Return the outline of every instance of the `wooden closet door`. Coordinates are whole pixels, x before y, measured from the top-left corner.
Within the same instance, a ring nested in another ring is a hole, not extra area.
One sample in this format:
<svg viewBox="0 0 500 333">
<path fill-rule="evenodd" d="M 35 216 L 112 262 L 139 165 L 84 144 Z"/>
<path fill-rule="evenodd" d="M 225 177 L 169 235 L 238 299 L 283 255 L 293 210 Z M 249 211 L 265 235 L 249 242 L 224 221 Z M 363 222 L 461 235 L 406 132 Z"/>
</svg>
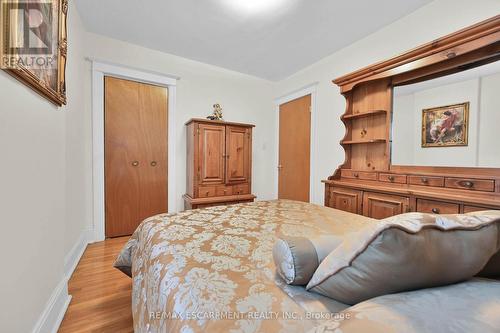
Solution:
<svg viewBox="0 0 500 333">
<path fill-rule="evenodd" d="M 114 237 L 132 234 L 143 219 L 153 215 L 167 211 L 167 92 L 164 88 L 106 76 L 105 81 L 105 229 L 106 237 Z"/>
<path fill-rule="evenodd" d="M 250 144 L 250 129 L 242 127 L 232 126 L 226 126 L 226 184 L 244 182 L 249 182 L 251 153 Z"/>
<path fill-rule="evenodd" d="M 220 184 L 224 183 L 225 138 L 225 126 L 223 125 L 199 124 L 198 131 L 199 135 L 198 148 L 198 167 L 199 181 L 204 184 Z"/>
</svg>

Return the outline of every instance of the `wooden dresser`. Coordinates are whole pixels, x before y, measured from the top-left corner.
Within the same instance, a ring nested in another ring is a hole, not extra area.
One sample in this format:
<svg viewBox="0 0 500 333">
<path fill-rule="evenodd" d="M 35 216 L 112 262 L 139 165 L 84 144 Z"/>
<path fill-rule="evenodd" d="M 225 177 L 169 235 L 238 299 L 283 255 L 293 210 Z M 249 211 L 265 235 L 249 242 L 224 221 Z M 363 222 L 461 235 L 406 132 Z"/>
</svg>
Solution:
<svg viewBox="0 0 500 333">
<path fill-rule="evenodd" d="M 325 205 L 334 208 L 379 219 L 407 212 L 421 212 L 439 214 L 462 213 L 490 209 L 500 209 L 500 168 L 453 167 L 453 161 L 450 161 L 450 167 L 399 166 L 391 164 L 391 133 L 393 87 L 420 82 L 500 60 L 500 15 L 437 40 L 391 59 L 368 67 L 334 80 L 339 87 L 347 102 L 346 110 L 341 119 L 347 130 L 341 144 L 345 151 L 345 162 L 325 181 Z"/>
<path fill-rule="evenodd" d="M 191 119 L 186 123 L 187 131 L 187 192 L 184 196 L 185 209 L 192 209 L 254 201 L 255 197 L 251 192 L 252 164 L 252 129 L 255 125 L 200 119 Z"/>
</svg>

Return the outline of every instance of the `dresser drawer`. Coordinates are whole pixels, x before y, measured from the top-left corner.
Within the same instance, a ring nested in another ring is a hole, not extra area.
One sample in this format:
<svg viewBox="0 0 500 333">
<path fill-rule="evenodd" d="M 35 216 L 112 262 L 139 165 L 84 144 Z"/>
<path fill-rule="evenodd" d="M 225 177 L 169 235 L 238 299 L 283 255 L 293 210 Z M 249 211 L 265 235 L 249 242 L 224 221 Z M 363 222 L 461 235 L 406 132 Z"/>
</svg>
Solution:
<svg viewBox="0 0 500 333">
<path fill-rule="evenodd" d="M 380 175 L 379 173 L 379 181 L 386 182 L 397 183 L 402 184 L 406 184 L 407 182 L 407 176 L 405 175 L 389 174 L 385 174 L 381 173 Z"/>
<path fill-rule="evenodd" d="M 233 191 L 233 186 L 232 186 L 221 185 L 216 187 L 216 196 L 223 196 L 232 195 Z"/>
<path fill-rule="evenodd" d="M 377 180 L 377 173 L 367 172 L 361 172 L 349 170 L 342 170 L 341 172 L 341 176 L 345 178 L 359 179 L 364 180 Z"/>
<path fill-rule="evenodd" d="M 474 212 L 483 211 L 492 210 L 492 208 L 488 208 L 476 206 L 464 205 L 463 213 L 470 213 Z"/>
<path fill-rule="evenodd" d="M 241 184 L 237 185 L 234 185 L 232 190 L 232 194 L 235 195 L 249 194 L 250 193 L 249 184 Z"/>
<path fill-rule="evenodd" d="M 419 199 L 417 199 L 417 211 L 422 213 L 439 214 L 458 214 L 460 210 L 458 204 L 448 203 L 438 201 Z"/>
<path fill-rule="evenodd" d="M 425 176 L 409 176 L 408 179 L 409 184 L 416 185 L 428 186 L 439 187 L 443 187 L 445 182 L 444 177 L 440 177 L 432 176 L 433 177 Z"/>
<path fill-rule="evenodd" d="M 445 186 L 449 188 L 472 190 L 479 191 L 494 192 L 495 188 L 495 180 L 476 179 L 454 178 L 445 178 Z"/>
</svg>

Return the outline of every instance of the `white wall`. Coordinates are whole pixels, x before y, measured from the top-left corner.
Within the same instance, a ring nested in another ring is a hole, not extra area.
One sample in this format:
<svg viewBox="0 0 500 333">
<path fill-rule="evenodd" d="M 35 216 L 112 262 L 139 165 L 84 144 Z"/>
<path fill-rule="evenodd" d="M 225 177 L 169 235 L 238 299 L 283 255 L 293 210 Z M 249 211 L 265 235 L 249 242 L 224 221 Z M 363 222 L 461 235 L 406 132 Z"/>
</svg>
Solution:
<svg viewBox="0 0 500 333">
<path fill-rule="evenodd" d="M 400 112 L 394 112 L 393 115 L 392 140 L 391 153 L 391 163 L 397 165 L 409 165 L 414 164 L 415 155 L 413 148 L 415 145 L 416 136 L 414 135 L 415 127 L 414 125 L 418 118 L 415 116 L 414 107 L 414 94 L 406 94 L 408 95 L 395 96 L 393 100 L 393 110 L 400 110 Z"/>
<path fill-rule="evenodd" d="M 338 87 L 330 83 L 332 79 L 369 65 L 375 62 L 384 60 L 428 42 L 493 16 L 500 13 L 500 2 L 496 0 L 437 0 L 388 26 L 316 63 L 284 80 L 278 83 L 275 90 L 275 97 L 281 96 L 313 82 L 319 81 L 317 96 L 317 117 L 318 121 L 317 152 L 318 159 L 314 162 L 318 183 L 333 173 L 337 167 L 344 161 L 344 151 L 338 143 L 344 135 L 345 131 L 344 125 L 338 120 L 345 111 L 345 99 L 340 95 Z M 324 190 L 320 185 L 317 190 L 316 197 L 323 198 Z M 453 8 L 453 15 L 450 15 L 450 8 Z"/>
<path fill-rule="evenodd" d="M 0 166 L 0 206 L 2 230 L 2 240 L 0 244 L 0 260 L 2 267 L 0 278 L 0 332 L 30 332 L 35 326 L 57 286 L 64 280 L 64 260 L 69 244 L 75 241 L 75 236 L 88 221 L 77 207 L 77 199 L 70 193 L 82 190 L 76 187 L 68 191 L 67 177 L 80 177 L 72 171 L 68 172 L 68 159 L 76 159 L 69 166 L 73 168 L 79 158 L 72 152 L 65 154 L 74 147 L 67 139 L 73 135 L 68 127 L 74 116 L 84 114 L 83 99 L 81 95 L 83 60 L 79 54 L 83 47 L 83 28 L 72 2 L 70 2 L 69 17 L 69 44 L 67 83 L 69 102 L 66 107 L 57 108 L 28 88 L 2 71 L 0 75 L 1 104 L 0 111 L 0 150 L 2 154 Z M 67 219 L 67 207 L 75 208 L 75 214 Z M 42 333 L 48 328 L 42 328 Z"/>
<path fill-rule="evenodd" d="M 500 148 L 498 144 L 496 129 L 500 119 L 499 113 L 500 97 L 498 93 L 500 85 L 500 73 L 483 76 L 478 76 L 474 78 L 448 84 L 429 84 L 433 81 L 428 81 L 424 83 L 435 87 L 424 89 L 417 88 L 421 83 L 409 86 L 397 87 L 394 94 L 394 105 L 392 158 L 392 163 L 398 165 L 443 166 L 484 167 L 500 167 Z M 422 115 L 422 109 L 454 104 L 469 101 L 468 146 L 421 148 Z M 456 75 L 441 78 L 437 80 L 447 79 L 453 80 Z"/>
<path fill-rule="evenodd" d="M 472 167 L 477 166 L 478 140 L 477 130 L 479 115 L 479 78 L 441 86 L 416 92 L 409 95 L 394 96 L 394 111 L 393 134 L 397 134 L 393 139 L 392 164 L 399 165 L 442 166 L 451 166 Z M 469 138 L 467 146 L 421 148 L 422 114 L 423 109 L 455 104 L 469 101 Z M 413 105 L 407 105 L 402 108 L 400 100 L 413 100 Z M 413 154 L 410 158 L 406 155 Z M 409 119 L 400 119 L 405 117 Z"/>
<path fill-rule="evenodd" d="M 480 106 L 481 110 L 488 110 L 488 112 L 482 112 L 480 116 L 479 137 L 478 165 L 486 167 L 500 167 L 500 156 L 499 133 L 498 126 L 500 122 L 500 74 L 496 74 L 494 75 L 486 76 L 481 79 L 481 93 Z"/>
<path fill-rule="evenodd" d="M 176 138 L 176 188 L 177 210 L 183 210 L 183 203 L 182 196 L 186 190 L 186 141 L 185 122 L 193 117 L 203 118 L 212 113 L 214 103 L 220 103 L 223 108 L 224 119 L 228 121 L 251 123 L 256 125 L 253 137 L 253 167 L 252 190 L 259 200 L 271 199 L 273 194 L 273 175 L 270 171 L 273 167 L 274 148 L 273 143 L 274 121 L 272 97 L 272 83 L 268 81 L 160 52 L 98 35 L 90 33 L 87 36 L 87 56 L 96 59 L 114 63 L 177 76 L 181 78 L 177 83 L 176 94 L 175 134 Z M 82 138 L 86 141 L 91 140 L 91 131 L 90 120 L 86 119 L 83 125 Z M 86 78 L 86 88 L 90 90 L 90 63 L 88 64 Z M 87 105 L 86 113 L 91 114 L 90 105 Z"/>
</svg>

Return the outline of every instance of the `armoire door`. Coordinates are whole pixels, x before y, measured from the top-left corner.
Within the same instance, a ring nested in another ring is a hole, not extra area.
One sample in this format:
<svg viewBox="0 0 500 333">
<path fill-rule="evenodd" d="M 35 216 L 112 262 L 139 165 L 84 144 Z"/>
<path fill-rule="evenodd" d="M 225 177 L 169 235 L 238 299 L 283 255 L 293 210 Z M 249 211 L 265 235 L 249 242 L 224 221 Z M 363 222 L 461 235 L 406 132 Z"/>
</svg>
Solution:
<svg viewBox="0 0 500 333">
<path fill-rule="evenodd" d="M 244 182 L 249 182 L 251 158 L 250 139 L 250 129 L 242 127 L 232 126 L 226 126 L 226 184 Z"/>
<path fill-rule="evenodd" d="M 283 104 L 279 107 L 279 160 L 278 195 L 279 199 L 288 199 L 306 202 L 309 202 L 310 188 L 310 146 L 311 124 L 311 115 L 310 111 L 311 103 L 311 94 Z"/>
<path fill-rule="evenodd" d="M 198 160 L 198 173 L 199 181 L 204 184 L 220 184 L 224 183 L 225 141 L 225 126 L 223 125 L 199 124 L 198 131 Z"/>
<path fill-rule="evenodd" d="M 155 214 L 167 212 L 167 111 L 167 92 L 166 88 L 106 76 L 105 81 L 105 231 L 106 237 L 114 237 L 128 235 L 133 233 L 142 220 Z"/>
<path fill-rule="evenodd" d="M 392 195 L 375 193 L 368 192 L 364 192 L 363 197 L 363 215 L 371 218 L 378 219 L 382 219 L 401 214 L 408 212 L 409 204 L 409 198 Z"/>
</svg>

